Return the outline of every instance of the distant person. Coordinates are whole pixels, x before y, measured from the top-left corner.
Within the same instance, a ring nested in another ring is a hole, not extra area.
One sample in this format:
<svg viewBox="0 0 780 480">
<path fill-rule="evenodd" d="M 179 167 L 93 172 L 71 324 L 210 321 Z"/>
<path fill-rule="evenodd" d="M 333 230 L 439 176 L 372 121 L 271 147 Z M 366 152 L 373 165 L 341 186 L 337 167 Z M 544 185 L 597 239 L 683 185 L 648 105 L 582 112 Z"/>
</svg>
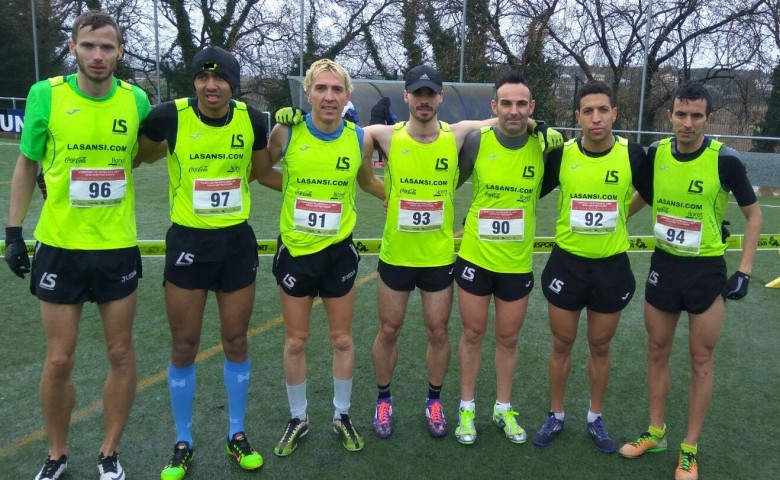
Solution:
<svg viewBox="0 0 780 480">
<path fill-rule="evenodd" d="M 172 337 L 171 359 L 168 368 L 168 388 L 177 437 L 171 459 L 161 472 L 160 480 L 180 480 L 185 477 L 194 455 L 192 417 L 196 392 L 196 358 L 199 348 L 206 304 L 210 290 L 216 293 L 223 352 L 223 379 L 226 392 L 228 421 L 225 449 L 243 470 L 255 470 L 263 466 L 263 458 L 250 444 L 245 433 L 245 414 L 250 383 L 250 361 L 247 344 L 247 332 L 254 303 L 258 259 L 256 238 L 249 223 L 251 171 L 254 165 L 265 165 L 270 171 L 270 158 L 266 147 L 267 129 L 262 113 L 232 98 L 239 88 L 241 67 L 231 52 L 209 45 L 194 56 L 191 72 L 195 96 L 164 103 L 153 108 L 142 130 L 140 159 L 152 163 L 162 155 L 146 155 L 167 142 L 167 159 L 170 194 L 170 216 L 172 224 L 167 233 L 164 284 L 167 315 Z"/>
<path fill-rule="evenodd" d="M 137 244 L 134 183 L 131 170 L 140 126 L 151 109 L 144 91 L 112 76 L 124 52 L 124 42 L 118 23 L 104 12 L 90 11 L 76 17 L 67 44 L 77 63 L 77 73 L 41 81 L 33 85 L 27 98 L 27 108 L 19 155 L 11 183 L 11 194 L 6 233 L 6 263 L 19 278 L 31 272 L 30 291 L 38 297 L 46 343 L 46 354 L 40 384 L 40 402 L 48 445 L 48 457 L 35 480 L 53 480 L 63 476 L 68 465 L 68 431 L 76 398 L 72 373 L 80 318 L 85 302 L 96 302 L 105 338 L 109 367 L 103 390 L 104 433 L 97 461 L 99 480 L 122 480 L 126 475 L 117 458 L 121 436 L 127 422 L 136 389 L 137 374 L 132 332 L 137 300 L 138 279 L 142 276 L 141 256 Z M 37 242 L 31 270 L 21 226 L 26 215 L 41 166 L 44 173 L 46 195 L 34 234 Z M 90 370 L 101 370 L 101 365 L 89 365 Z"/>
<path fill-rule="evenodd" d="M 696 480 L 698 476 L 698 441 L 712 396 L 715 347 L 722 327 L 726 299 L 737 300 L 746 295 L 762 224 L 762 213 L 738 152 L 705 134 L 704 130 L 712 118 L 712 100 L 706 88 L 698 82 L 690 82 L 680 87 L 673 97 L 667 115 L 675 136 L 653 143 L 649 148 L 647 166 L 636 189 L 642 200 L 653 205 L 652 212 L 656 242 L 645 287 L 645 326 L 648 334 L 647 373 L 650 423 L 648 429 L 635 440 L 622 446 L 619 452 L 625 458 L 636 458 L 647 452 L 659 452 L 667 449 L 665 407 L 670 385 L 669 361 L 681 312 L 688 312 L 688 342 L 691 376 L 688 388 L 688 413 L 686 434 L 680 446 L 675 480 Z M 735 273 L 727 280 L 727 267 L 724 255 L 727 247 L 721 230 L 730 191 L 746 218 L 741 259 Z"/>
<path fill-rule="evenodd" d="M 383 97 L 372 107 L 369 125 L 394 125 L 398 117 L 390 111 L 391 101 L 389 97 Z M 378 161 L 375 166 L 380 167 L 384 166 L 384 163 L 386 158 L 384 154 L 381 150 L 378 150 Z"/>
<path fill-rule="evenodd" d="M 353 85 L 349 73 L 339 64 L 326 58 L 313 63 L 306 73 L 303 84 L 307 99 L 312 106 L 312 113 L 303 117 L 298 109 L 293 120 L 275 125 L 268 142 L 272 163 L 282 160 L 284 183 L 278 247 L 273 263 L 273 273 L 277 280 L 285 329 L 283 364 L 290 417 L 274 452 L 278 456 L 287 456 L 294 452 L 309 427 L 307 388 L 307 348 L 314 298 L 320 296 L 327 315 L 329 338 L 332 349 L 333 413 L 332 426 L 347 451 L 358 451 L 364 448 L 364 441 L 353 424 L 349 413 L 351 405 L 355 356 L 352 328 L 355 299 L 355 283 L 360 257 L 352 241 L 352 233 L 357 220 L 355 206 L 356 185 L 379 199 L 385 199 L 383 183 L 372 171 L 373 139 L 364 129 L 342 118 L 340 113 L 347 104 Z"/>
<path fill-rule="evenodd" d="M 357 124 L 359 120 L 358 113 L 351 101 L 349 101 L 344 107 L 342 111 L 342 117 L 346 120 L 351 122 Z"/>
<path fill-rule="evenodd" d="M 618 114 L 611 87 L 602 82 L 590 81 L 579 89 L 575 116 L 582 129 L 581 137 L 569 140 L 563 148 L 548 155 L 542 190 L 543 196 L 559 186 L 558 217 L 555 228 L 555 244 L 541 275 L 541 284 L 548 303 L 548 317 L 552 338 L 548 367 L 551 402 L 547 420 L 531 440 L 537 447 L 548 447 L 564 428 L 564 403 L 566 387 L 572 364 L 572 351 L 578 332 L 581 314 L 584 309 L 589 353 L 587 368 L 589 384 L 589 404 L 587 412 L 586 430 L 598 451 L 607 454 L 613 454 L 618 448 L 607 431 L 602 414 L 611 366 L 610 346 L 623 310 L 629 303 L 635 291 L 635 280 L 627 253 L 630 245 L 626 223 L 639 170 L 645 161 L 645 153 L 642 146 L 613 134 L 613 126 Z"/>
</svg>

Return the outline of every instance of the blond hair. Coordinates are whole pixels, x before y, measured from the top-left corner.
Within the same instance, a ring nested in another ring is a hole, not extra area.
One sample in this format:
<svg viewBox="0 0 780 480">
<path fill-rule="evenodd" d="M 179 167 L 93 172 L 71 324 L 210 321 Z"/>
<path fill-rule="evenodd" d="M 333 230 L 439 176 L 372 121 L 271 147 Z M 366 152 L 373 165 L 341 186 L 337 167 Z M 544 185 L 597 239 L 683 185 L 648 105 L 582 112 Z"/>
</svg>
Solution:
<svg viewBox="0 0 780 480">
<path fill-rule="evenodd" d="M 309 68 L 305 76 L 303 83 L 304 91 L 309 92 L 315 77 L 325 71 L 330 71 L 343 79 L 347 92 L 352 92 L 354 88 L 350 75 L 343 66 L 332 60 L 328 59 L 322 59 L 313 63 Z"/>
</svg>

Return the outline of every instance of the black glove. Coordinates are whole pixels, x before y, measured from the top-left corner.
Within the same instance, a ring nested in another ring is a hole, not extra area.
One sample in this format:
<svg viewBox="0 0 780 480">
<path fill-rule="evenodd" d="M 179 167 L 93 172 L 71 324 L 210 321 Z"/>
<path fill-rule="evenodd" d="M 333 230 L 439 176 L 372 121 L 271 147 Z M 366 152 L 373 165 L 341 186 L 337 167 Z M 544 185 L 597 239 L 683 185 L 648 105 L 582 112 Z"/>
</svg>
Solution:
<svg viewBox="0 0 780 480">
<path fill-rule="evenodd" d="M 737 270 L 728 280 L 723 293 L 726 298 L 732 300 L 737 300 L 743 298 L 748 292 L 748 287 L 750 276 Z"/>
<path fill-rule="evenodd" d="M 538 142 L 544 153 L 548 153 L 553 150 L 562 147 L 564 143 L 564 140 L 562 134 L 556 130 L 547 126 L 545 122 L 537 120 L 533 131 L 531 135 L 536 136 Z"/>
<path fill-rule="evenodd" d="M 725 219 L 723 222 L 722 220 L 721 231 L 722 241 L 724 244 L 727 243 L 727 239 L 732 235 L 727 227 L 731 223 Z"/>
<path fill-rule="evenodd" d="M 289 126 L 295 125 L 302 122 L 306 113 L 306 112 L 299 108 L 293 107 L 281 107 L 275 114 L 275 119 L 276 123 Z"/>
<path fill-rule="evenodd" d="M 12 272 L 21 278 L 24 278 L 24 274 L 30 272 L 30 260 L 27 252 L 27 248 L 22 235 L 22 227 L 6 227 L 6 239 L 5 260 Z"/>
<path fill-rule="evenodd" d="M 43 173 L 43 171 L 41 171 L 36 178 L 37 184 L 42 194 L 44 200 L 46 200 L 47 196 L 47 189 Z"/>
</svg>

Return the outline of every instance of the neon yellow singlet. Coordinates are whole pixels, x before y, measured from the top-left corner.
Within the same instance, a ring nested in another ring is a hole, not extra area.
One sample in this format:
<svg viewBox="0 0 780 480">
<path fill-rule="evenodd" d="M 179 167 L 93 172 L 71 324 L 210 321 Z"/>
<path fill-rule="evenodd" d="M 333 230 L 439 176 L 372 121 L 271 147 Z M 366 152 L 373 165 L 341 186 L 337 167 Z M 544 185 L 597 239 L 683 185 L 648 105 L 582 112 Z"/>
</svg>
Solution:
<svg viewBox="0 0 780 480">
<path fill-rule="evenodd" d="M 282 241 L 292 256 L 310 255 L 347 238 L 353 231 L 356 221 L 355 199 L 357 174 L 362 162 L 361 145 L 353 123 L 345 122 L 340 136 L 334 140 L 320 139 L 310 132 L 306 121 L 291 127 L 292 134 L 283 160 L 283 202 L 280 220 L 280 230 Z"/>
<path fill-rule="evenodd" d="M 559 174 L 560 189 L 555 241 L 559 247 L 568 252 L 586 258 L 604 258 L 627 251 L 630 245 L 626 223 L 627 214 L 632 195 L 632 174 L 628 150 L 628 141 L 616 135 L 616 140 L 609 153 L 598 157 L 587 156 L 580 149 L 575 139 L 565 143 Z"/>
<path fill-rule="evenodd" d="M 387 216 L 380 251 L 380 259 L 391 265 L 417 267 L 432 267 L 452 264 L 454 257 L 453 221 L 454 213 L 453 199 L 459 173 L 457 161 L 458 153 L 455 138 L 448 124 L 440 122 L 439 136 L 434 142 L 427 144 L 419 143 L 409 136 L 404 123 L 396 124 L 391 141 L 386 170 L 385 187 L 388 200 Z"/>
<path fill-rule="evenodd" d="M 654 159 L 654 201 L 653 206 L 654 232 L 658 248 L 673 255 L 714 257 L 723 255 L 727 247 L 721 240 L 721 226 L 729 194 L 722 188 L 718 170 L 718 155 L 723 143 L 712 140 L 699 157 L 690 161 L 680 162 L 673 157 L 671 149 L 671 138 L 660 141 Z"/>
<path fill-rule="evenodd" d="M 502 273 L 527 273 L 532 271 L 534 238 L 536 229 L 535 209 L 539 196 L 544 169 L 543 152 L 536 141 L 529 141 L 520 149 L 510 149 L 500 145 L 492 127 L 484 127 L 481 131 L 479 149 L 472 174 L 473 190 L 473 199 L 467 215 L 459 256 L 490 271 Z"/>
<path fill-rule="evenodd" d="M 204 124 L 191 106 L 188 97 L 175 100 L 178 123 L 175 151 L 167 155 L 169 183 L 170 214 L 172 222 L 189 228 L 211 229 L 228 227 L 246 221 L 250 213 L 250 194 L 247 179 L 251 169 L 252 148 L 254 141 L 254 133 L 246 105 L 242 102 L 234 101 L 232 118 L 226 126 L 216 127 Z"/>
<path fill-rule="evenodd" d="M 64 76 L 48 79 L 51 89 L 51 105 L 43 164 L 48 194 L 33 236 L 42 243 L 64 249 L 87 250 L 102 250 L 132 247 L 137 244 L 133 179 L 131 171 L 133 158 L 137 150 L 137 138 L 140 121 L 139 112 L 132 86 L 122 81 L 117 82 L 108 97 L 95 100 L 74 89 L 75 82 L 66 82 Z"/>
</svg>

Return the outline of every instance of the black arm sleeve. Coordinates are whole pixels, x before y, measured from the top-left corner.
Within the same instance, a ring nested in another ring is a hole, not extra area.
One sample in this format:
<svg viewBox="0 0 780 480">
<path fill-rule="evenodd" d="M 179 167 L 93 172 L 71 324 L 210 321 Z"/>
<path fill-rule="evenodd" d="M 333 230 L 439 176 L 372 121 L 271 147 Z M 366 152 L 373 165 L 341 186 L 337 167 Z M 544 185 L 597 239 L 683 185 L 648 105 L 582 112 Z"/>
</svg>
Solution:
<svg viewBox="0 0 780 480">
<path fill-rule="evenodd" d="M 254 141 L 252 150 L 255 151 L 263 150 L 267 147 L 268 135 L 268 129 L 265 116 L 262 112 L 255 108 L 247 105 L 247 109 L 254 133 Z"/>
<path fill-rule="evenodd" d="M 646 202 L 648 197 L 652 197 L 652 169 L 648 170 L 648 162 L 647 155 L 644 149 L 640 144 L 633 142 L 629 142 L 628 149 L 632 175 L 632 182 L 635 188 Z M 649 177 L 651 182 L 646 182 Z"/>
<path fill-rule="evenodd" d="M 459 153 L 458 163 L 459 169 L 458 188 L 470 178 L 473 171 L 481 140 L 481 131 L 474 131 L 468 134 Z"/>
<path fill-rule="evenodd" d="M 638 168 L 635 173 L 633 162 L 632 165 L 632 175 L 634 187 L 643 199 L 648 205 L 652 205 L 653 198 L 654 159 L 656 151 L 656 143 L 649 147 L 647 154 L 643 155 Z"/>
<path fill-rule="evenodd" d="M 175 147 L 176 138 L 178 123 L 178 117 L 176 108 L 173 101 L 163 103 L 153 108 L 145 120 L 141 129 L 141 133 L 154 142 L 161 142 L 167 139 L 169 151 L 173 151 Z"/>
<path fill-rule="evenodd" d="M 555 189 L 559 184 L 559 176 L 562 159 L 563 149 L 559 148 L 547 154 L 544 171 L 544 175 L 541 187 L 540 198 L 545 196 Z"/>
<path fill-rule="evenodd" d="M 733 149 L 724 145 L 719 152 L 718 167 L 721 184 L 725 190 L 730 191 L 734 196 L 739 206 L 742 207 L 755 203 L 757 199 L 751 183 L 748 179 L 745 166 L 741 160 L 738 153 Z"/>
</svg>

